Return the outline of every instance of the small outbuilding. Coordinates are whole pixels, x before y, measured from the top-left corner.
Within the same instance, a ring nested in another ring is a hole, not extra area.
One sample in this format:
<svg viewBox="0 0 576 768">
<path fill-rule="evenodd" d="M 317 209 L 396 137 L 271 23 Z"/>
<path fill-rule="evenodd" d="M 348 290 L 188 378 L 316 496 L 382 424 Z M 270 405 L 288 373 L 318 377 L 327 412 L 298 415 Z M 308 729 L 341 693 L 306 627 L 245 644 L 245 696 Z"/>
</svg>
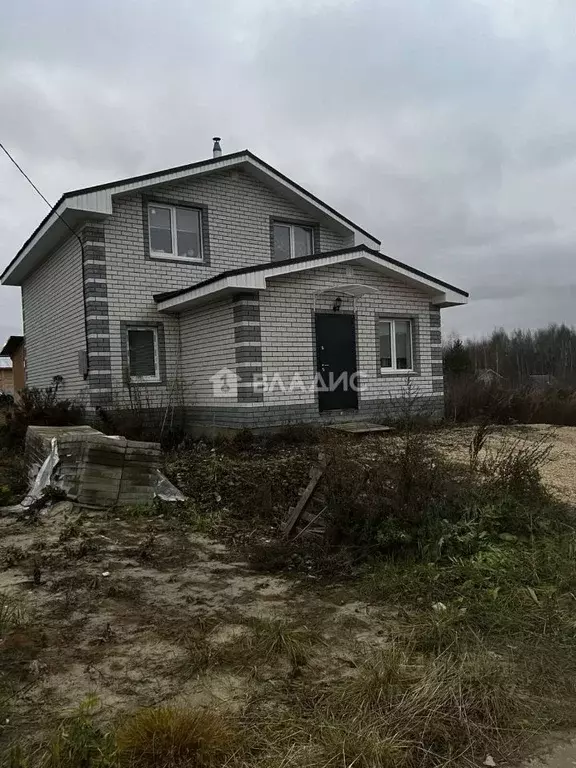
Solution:
<svg viewBox="0 0 576 768">
<path fill-rule="evenodd" d="M 8 368 L 0 368 L 0 391 L 5 391 L 17 397 L 20 390 L 24 388 L 26 383 L 25 364 L 25 349 L 23 336 L 10 336 L 3 347 L 0 351 L 0 357 L 8 357 L 11 361 L 11 366 Z M 9 380 L 10 388 L 7 385 Z M 8 376 L 6 371 L 10 372 Z"/>
</svg>

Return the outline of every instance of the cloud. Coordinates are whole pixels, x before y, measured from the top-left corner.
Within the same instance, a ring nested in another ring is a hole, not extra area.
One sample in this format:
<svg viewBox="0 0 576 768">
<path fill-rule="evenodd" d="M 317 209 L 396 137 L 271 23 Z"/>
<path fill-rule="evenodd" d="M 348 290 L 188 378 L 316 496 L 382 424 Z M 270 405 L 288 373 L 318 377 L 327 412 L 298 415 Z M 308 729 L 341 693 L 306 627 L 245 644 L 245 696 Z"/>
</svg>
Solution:
<svg viewBox="0 0 576 768">
<path fill-rule="evenodd" d="M 488 332 L 495 325 L 535 325 L 552 320 L 576 323 L 576 305 L 570 301 L 576 236 L 572 207 L 576 162 L 576 108 L 568 97 L 576 74 L 569 6 L 560 0 L 544 4 L 531 0 L 293 0 L 272 4 L 264 0 L 218 0 L 202 4 L 178 0 L 106 0 L 90 6 L 68 0 L 29 0 L 6 7 L 0 29 L 0 101 L 3 105 L 0 138 L 15 154 L 51 201 L 65 190 L 208 157 L 211 135 L 222 134 L 225 152 L 248 146 L 383 239 L 383 251 L 471 291 L 471 305 L 444 313 L 447 328 L 469 334 Z M 5 159 L 0 158 L 0 268 L 6 264 L 46 211 L 45 206 Z M 0 288 L 0 337 L 19 328 L 18 290 Z"/>
</svg>

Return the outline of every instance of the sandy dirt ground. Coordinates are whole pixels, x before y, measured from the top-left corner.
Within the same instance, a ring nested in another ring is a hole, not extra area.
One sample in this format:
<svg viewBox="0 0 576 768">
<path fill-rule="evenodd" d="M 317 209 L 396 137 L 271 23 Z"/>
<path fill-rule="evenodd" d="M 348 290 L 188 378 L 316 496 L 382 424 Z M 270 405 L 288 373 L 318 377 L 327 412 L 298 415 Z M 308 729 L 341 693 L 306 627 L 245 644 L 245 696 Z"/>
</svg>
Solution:
<svg viewBox="0 0 576 768">
<path fill-rule="evenodd" d="M 254 621 L 279 619 L 317 630 L 319 640 L 311 662 L 315 675 L 348 663 L 347 656 L 388 641 L 395 618 L 385 606 L 370 606 L 339 583 L 316 590 L 314 583 L 256 573 L 221 542 L 190 531 L 176 521 L 165 519 L 110 517 L 80 510 L 64 501 L 32 522 L 10 514 L 0 515 L 0 591 L 17 597 L 35 629 L 11 640 L 18 646 L 19 682 L 8 722 L 0 724 L 0 743 L 6 743 L 27 729 L 49 727 L 55 712 L 74 710 L 88 695 L 97 695 L 107 720 L 122 711 L 161 704 L 174 704 L 242 707 L 262 686 L 275 686 L 288 672 L 276 663 L 256 674 L 241 663 L 230 668 L 208 662 L 241 638 L 253 632 Z M 572 502 L 576 497 L 576 429 L 539 426 L 499 430 L 489 439 L 489 450 L 504 440 L 538 440 L 545 436 L 553 436 L 554 450 L 543 475 L 550 488 Z M 435 433 L 434 440 L 447 453 L 465 462 L 473 429 L 461 428 Z M 555 747 L 544 764 L 553 768 L 576 766 L 576 743 Z"/>
<path fill-rule="evenodd" d="M 487 438 L 486 451 L 497 451 L 504 443 L 549 441 L 553 444 L 549 459 L 541 468 L 541 473 L 547 487 L 568 502 L 576 502 L 576 428 L 537 424 L 518 427 L 495 427 L 493 433 Z M 475 431 L 475 427 L 463 426 L 440 431 L 433 436 L 435 443 L 448 455 L 458 460 L 469 461 L 469 446 Z"/>
<path fill-rule="evenodd" d="M 352 602 L 337 584 L 316 594 L 312 583 L 274 577 L 252 571 L 245 562 L 236 561 L 224 544 L 186 530 L 183 525 L 167 520 L 104 518 L 101 513 L 81 513 L 68 502 L 61 502 L 32 524 L 12 515 L 0 516 L 0 592 L 14 596 L 27 614 L 31 628 L 11 636 L 9 641 L 18 646 L 19 682 L 8 722 L 0 724 L 0 746 L 33 725 L 48 728 L 55 712 L 73 711 L 88 695 L 96 695 L 107 720 L 121 711 L 162 704 L 243 706 L 261 685 L 274 685 L 290 672 L 275 662 L 257 673 L 239 662 L 230 668 L 210 664 L 211 653 L 214 657 L 253 630 L 254 622 L 278 619 L 319 630 L 317 673 L 322 674 L 322 663 L 336 664 L 326 649 L 337 644 L 340 657 L 358 644 L 380 646 L 391 624 L 383 610 L 357 601 Z"/>
</svg>

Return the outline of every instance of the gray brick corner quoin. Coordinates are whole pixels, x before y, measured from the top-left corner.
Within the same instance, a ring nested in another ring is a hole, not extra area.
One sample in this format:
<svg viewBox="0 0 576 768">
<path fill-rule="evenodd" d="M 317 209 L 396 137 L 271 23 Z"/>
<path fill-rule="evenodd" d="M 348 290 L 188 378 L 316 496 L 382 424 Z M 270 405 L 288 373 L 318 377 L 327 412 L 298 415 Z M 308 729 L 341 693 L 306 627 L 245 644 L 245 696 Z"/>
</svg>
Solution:
<svg viewBox="0 0 576 768">
<path fill-rule="evenodd" d="M 113 401 L 109 313 L 106 261 L 105 230 L 102 223 L 93 223 L 84 227 L 80 235 L 83 246 L 83 263 L 84 307 L 86 322 L 86 337 L 88 361 L 88 373 L 89 403 L 92 407 L 108 405 Z"/>
<path fill-rule="evenodd" d="M 238 377 L 237 386 L 237 402 L 242 403 L 263 403 L 263 392 L 256 385 L 254 377 L 262 374 L 262 358 L 261 335 L 259 303 L 259 294 L 255 292 L 241 293 L 233 295 L 233 314 L 234 348 L 236 373 Z"/>
</svg>

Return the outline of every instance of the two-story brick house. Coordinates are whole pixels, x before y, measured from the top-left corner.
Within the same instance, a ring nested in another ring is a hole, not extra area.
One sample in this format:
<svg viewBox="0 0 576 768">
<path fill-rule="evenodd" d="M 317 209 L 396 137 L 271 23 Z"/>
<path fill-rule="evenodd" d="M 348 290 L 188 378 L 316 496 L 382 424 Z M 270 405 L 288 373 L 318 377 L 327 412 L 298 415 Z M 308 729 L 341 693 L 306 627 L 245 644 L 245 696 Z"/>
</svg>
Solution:
<svg viewBox="0 0 576 768">
<path fill-rule="evenodd" d="M 184 406 L 190 428 L 279 426 L 286 423 L 362 419 L 392 415 L 409 381 L 428 409 L 441 411 L 443 396 L 440 323 L 440 308 L 466 303 L 467 293 L 380 253 L 380 241 L 247 150 L 223 156 L 216 141 L 213 159 L 64 194 L 1 275 L 4 284 L 21 286 L 27 357 L 27 386 L 49 386 L 54 376 L 62 376 L 62 396 L 79 398 L 90 408 L 127 402 L 131 398 L 159 410 Z"/>
</svg>

